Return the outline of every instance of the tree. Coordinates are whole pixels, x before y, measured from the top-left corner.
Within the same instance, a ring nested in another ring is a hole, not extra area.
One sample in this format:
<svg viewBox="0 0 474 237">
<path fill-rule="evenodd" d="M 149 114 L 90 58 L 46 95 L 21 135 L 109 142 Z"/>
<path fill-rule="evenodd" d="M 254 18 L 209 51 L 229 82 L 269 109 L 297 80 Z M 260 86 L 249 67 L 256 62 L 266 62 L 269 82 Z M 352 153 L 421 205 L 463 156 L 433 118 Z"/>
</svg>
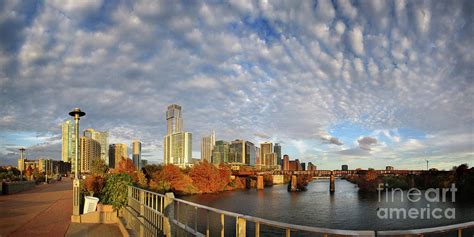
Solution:
<svg viewBox="0 0 474 237">
<path fill-rule="evenodd" d="M 106 184 L 103 190 L 101 198 L 104 204 L 109 204 L 113 206 L 114 210 L 118 210 L 127 204 L 128 186 L 132 184 L 132 177 L 125 173 L 117 173 L 109 176 L 107 180 Z"/>
<path fill-rule="evenodd" d="M 142 171 L 138 171 L 136 177 L 137 175 L 137 183 L 139 187 L 144 188 L 148 188 L 148 180 L 145 175 Z"/>
<path fill-rule="evenodd" d="M 190 171 L 189 175 L 193 181 L 193 184 L 197 187 L 200 192 L 205 193 L 213 193 L 222 191 L 227 185 L 224 180 L 221 180 L 219 171 L 216 167 L 205 160 L 205 161 L 194 165 Z"/>
<path fill-rule="evenodd" d="M 192 179 L 188 176 L 183 174 L 179 167 L 172 164 L 167 164 L 169 165 L 164 166 L 162 170 L 158 173 L 154 173 L 151 178 L 156 182 L 164 181 L 168 182 L 171 186 L 172 191 L 178 194 L 193 194 L 198 192 L 197 188 L 193 184 Z"/>
<path fill-rule="evenodd" d="M 125 173 L 132 177 L 133 177 L 134 173 L 136 172 L 136 168 L 131 159 L 126 158 L 122 158 L 118 165 L 118 167 L 116 170 L 117 173 Z"/>
<path fill-rule="evenodd" d="M 106 165 L 104 160 L 100 159 L 94 159 L 93 161 L 92 159 L 91 169 L 91 173 L 94 175 L 102 176 L 103 178 L 108 171 L 108 166 Z"/>
</svg>

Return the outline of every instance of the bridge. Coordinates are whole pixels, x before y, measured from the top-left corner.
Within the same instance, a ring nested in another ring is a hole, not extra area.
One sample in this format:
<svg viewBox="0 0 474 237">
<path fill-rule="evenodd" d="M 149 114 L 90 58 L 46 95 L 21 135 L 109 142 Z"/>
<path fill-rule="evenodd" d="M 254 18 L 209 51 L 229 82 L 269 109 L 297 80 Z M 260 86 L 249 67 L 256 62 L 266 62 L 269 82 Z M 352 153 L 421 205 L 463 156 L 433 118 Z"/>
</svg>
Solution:
<svg viewBox="0 0 474 237">
<path fill-rule="evenodd" d="M 386 231 L 364 230 L 344 230 L 314 227 L 290 224 L 227 211 L 206 206 L 175 198 L 173 193 L 161 194 L 131 186 L 128 186 L 128 204 L 123 210 L 123 214 L 120 220 L 133 235 L 138 236 L 227 236 L 235 236 L 242 237 L 247 236 L 274 235 L 278 234 L 286 237 L 295 236 L 321 236 L 325 237 L 332 236 L 428 236 L 432 234 L 448 234 L 453 233 L 457 236 L 461 237 L 464 230 L 472 230 L 474 226 L 474 221 L 439 227 L 410 230 L 394 230 Z"/>
<path fill-rule="evenodd" d="M 251 182 L 252 184 L 251 178 L 256 179 L 256 189 L 263 189 L 265 185 L 264 180 L 264 176 L 272 176 L 272 180 L 273 184 L 278 184 L 289 183 L 290 185 L 289 191 L 294 191 L 301 190 L 297 187 L 302 179 L 298 179 L 299 176 L 313 177 L 311 179 L 317 179 L 326 178 L 330 179 L 330 191 L 331 193 L 335 192 L 335 177 L 342 177 L 348 175 L 362 175 L 366 174 L 370 171 L 358 169 L 356 170 L 316 170 L 296 171 L 284 170 L 262 171 L 233 171 L 232 175 L 238 177 L 246 177 L 246 185 L 248 188 L 252 187 Z M 425 172 L 431 172 L 424 170 L 370 170 L 380 176 L 405 175 L 419 175 Z M 439 172 L 450 172 L 448 171 L 436 171 Z"/>
</svg>

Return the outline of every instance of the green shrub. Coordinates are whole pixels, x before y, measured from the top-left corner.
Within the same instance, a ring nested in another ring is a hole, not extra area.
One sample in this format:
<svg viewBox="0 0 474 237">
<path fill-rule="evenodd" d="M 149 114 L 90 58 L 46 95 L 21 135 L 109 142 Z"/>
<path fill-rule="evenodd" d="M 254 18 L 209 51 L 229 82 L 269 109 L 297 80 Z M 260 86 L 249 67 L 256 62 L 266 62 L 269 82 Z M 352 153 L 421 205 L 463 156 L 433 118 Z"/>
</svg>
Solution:
<svg viewBox="0 0 474 237">
<path fill-rule="evenodd" d="M 118 174 L 113 174 L 108 177 L 104 188 L 102 191 L 102 197 L 101 199 L 104 204 L 109 204 L 113 206 L 114 210 L 118 210 L 127 204 L 127 200 L 128 186 L 132 184 L 132 178 L 128 174 L 122 173 L 116 173 Z"/>
</svg>

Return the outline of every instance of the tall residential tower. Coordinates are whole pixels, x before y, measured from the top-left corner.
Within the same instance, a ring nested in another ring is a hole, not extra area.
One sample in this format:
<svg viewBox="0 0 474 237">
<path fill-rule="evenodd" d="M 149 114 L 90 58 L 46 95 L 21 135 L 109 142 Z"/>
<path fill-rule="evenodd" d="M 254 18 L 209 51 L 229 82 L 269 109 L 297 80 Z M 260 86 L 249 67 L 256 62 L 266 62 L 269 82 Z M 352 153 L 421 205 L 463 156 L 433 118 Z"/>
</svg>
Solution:
<svg viewBox="0 0 474 237">
<path fill-rule="evenodd" d="M 192 159 L 192 133 L 182 131 L 183 125 L 181 106 L 173 104 L 169 105 L 166 113 L 167 125 L 167 134 L 164 138 L 164 164 L 174 164 L 180 166 L 185 166 L 191 163 Z"/>
<path fill-rule="evenodd" d="M 210 164 L 213 150 L 216 144 L 215 137 L 215 132 L 213 131 L 211 135 L 202 137 L 201 144 L 201 159 L 202 161 L 207 160 Z"/>
<path fill-rule="evenodd" d="M 138 140 L 134 140 L 132 143 L 132 154 L 133 162 L 137 170 L 139 170 L 142 168 L 141 159 L 141 142 Z"/>
</svg>

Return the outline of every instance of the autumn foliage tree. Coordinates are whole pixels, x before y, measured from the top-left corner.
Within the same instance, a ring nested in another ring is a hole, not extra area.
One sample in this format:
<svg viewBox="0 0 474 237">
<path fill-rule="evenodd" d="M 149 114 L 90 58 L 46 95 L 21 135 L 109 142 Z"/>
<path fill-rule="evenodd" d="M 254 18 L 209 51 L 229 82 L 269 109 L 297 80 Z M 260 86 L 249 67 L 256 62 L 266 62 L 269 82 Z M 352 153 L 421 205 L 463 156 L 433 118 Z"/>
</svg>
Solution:
<svg viewBox="0 0 474 237">
<path fill-rule="evenodd" d="M 136 169 L 135 165 L 134 165 L 132 160 L 127 158 L 122 158 L 120 162 L 119 161 L 118 166 L 116 170 L 117 173 L 125 173 L 132 177 L 134 177 L 134 172 L 135 174 Z"/>
<path fill-rule="evenodd" d="M 171 190 L 177 194 L 193 194 L 199 192 L 193 184 L 193 180 L 188 176 L 183 173 L 180 168 L 171 164 L 167 164 L 169 165 L 164 166 L 162 170 L 152 175 L 152 180 L 157 183 L 162 182 L 167 182 L 171 185 Z"/>
<path fill-rule="evenodd" d="M 88 192 L 91 196 L 95 196 L 94 195 L 97 197 L 101 194 L 106 182 L 105 178 L 99 175 L 89 175 L 91 176 L 87 176 L 84 182 L 83 188 L 84 188 L 83 192 L 84 191 Z"/>
<path fill-rule="evenodd" d="M 226 176 L 229 172 L 223 169 L 222 173 L 218 168 L 206 161 L 194 165 L 190 171 L 189 175 L 193 181 L 193 184 L 197 187 L 200 192 L 205 193 L 213 193 L 223 191 L 229 183 L 230 175 Z"/>
</svg>

